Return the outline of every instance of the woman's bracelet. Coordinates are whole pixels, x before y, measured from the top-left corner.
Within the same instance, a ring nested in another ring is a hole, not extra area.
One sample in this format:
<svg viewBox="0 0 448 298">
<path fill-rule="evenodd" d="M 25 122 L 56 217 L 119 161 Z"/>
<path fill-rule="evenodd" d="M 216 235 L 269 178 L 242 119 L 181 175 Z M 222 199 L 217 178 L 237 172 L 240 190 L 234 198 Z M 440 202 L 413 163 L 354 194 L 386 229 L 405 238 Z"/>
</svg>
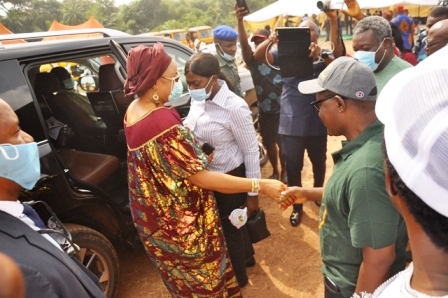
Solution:
<svg viewBox="0 0 448 298">
<path fill-rule="evenodd" d="M 260 186 L 259 179 L 255 178 L 250 179 L 252 180 L 252 188 L 251 192 L 253 193 L 257 193 L 257 195 L 260 189 Z"/>
</svg>

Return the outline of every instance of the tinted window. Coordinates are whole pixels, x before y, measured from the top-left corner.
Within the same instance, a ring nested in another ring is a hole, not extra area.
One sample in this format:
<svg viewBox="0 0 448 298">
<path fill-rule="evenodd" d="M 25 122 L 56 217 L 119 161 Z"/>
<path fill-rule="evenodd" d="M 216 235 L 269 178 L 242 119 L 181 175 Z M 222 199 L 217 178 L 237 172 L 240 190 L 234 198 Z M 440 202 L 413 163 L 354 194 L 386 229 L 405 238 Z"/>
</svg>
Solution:
<svg viewBox="0 0 448 298">
<path fill-rule="evenodd" d="M 29 87 L 24 77 L 20 67 L 16 60 L 12 60 L 8 61 L 4 61 L 0 62 L 0 98 L 4 99 L 13 109 L 19 117 L 20 125 L 23 130 L 33 136 L 34 140 L 38 143 L 46 138 L 41 123 L 32 98 L 31 96 Z"/>
</svg>

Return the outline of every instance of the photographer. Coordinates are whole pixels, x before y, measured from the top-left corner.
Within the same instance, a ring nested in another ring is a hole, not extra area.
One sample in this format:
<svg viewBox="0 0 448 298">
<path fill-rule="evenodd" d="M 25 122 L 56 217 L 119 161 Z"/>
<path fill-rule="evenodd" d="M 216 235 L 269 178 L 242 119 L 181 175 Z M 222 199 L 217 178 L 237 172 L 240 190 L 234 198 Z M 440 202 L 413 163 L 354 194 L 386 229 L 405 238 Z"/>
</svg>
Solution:
<svg viewBox="0 0 448 298">
<path fill-rule="evenodd" d="M 300 82 L 316 78 L 324 68 L 336 58 L 343 54 L 343 45 L 339 35 L 338 15 L 336 11 L 325 11 L 326 15 L 330 22 L 330 41 L 334 44 L 333 57 L 330 56 L 328 52 L 324 51 L 318 46 L 319 30 L 318 26 L 310 20 L 302 22 L 298 27 L 309 27 L 311 36 L 310 55 L 314 60 L 313 69 L 314 75 L 310 77 L 282 77 L 283 86 L 280 101 L 280 109 L 279 132 L 281 141 L 282 155 L 286 165 L 287 181 L 289 186 L 301 186 L 301 175 L 305 150 L 307 151 L 313 167 L 314 181 L 314 186 L 319 187 L 323 186 L 325 175 L 325 169 L 327 134 L 326 128 L 310 104 L 315 100 L 315 95 L 306 95 L 299 92 L 297 87 Z M 255 59 L 260 62 L 267 62 L 272 65 L 276 63 L 278 55 L 277 51 L 271 51 L 267 50 L 271 44 L 279 42 L 275 33 L 256 48 L 254 55 Z M 299 225 L 302 214 L 302 204 L 295 205 L 289 220 L 294 227 Z"/>
</svg>

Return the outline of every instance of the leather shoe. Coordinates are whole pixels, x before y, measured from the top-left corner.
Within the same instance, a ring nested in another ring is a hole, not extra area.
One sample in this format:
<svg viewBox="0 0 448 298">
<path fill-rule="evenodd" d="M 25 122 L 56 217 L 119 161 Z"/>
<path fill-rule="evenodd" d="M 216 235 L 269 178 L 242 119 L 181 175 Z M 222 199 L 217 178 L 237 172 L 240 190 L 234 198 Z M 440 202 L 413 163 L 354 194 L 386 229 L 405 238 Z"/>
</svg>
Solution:
<svg viewBox="0 0 448 298">
<path fill-rule="evenodd" d="M 253 256 L 245 262 L 245 266 L 247 267 L 251 267 L 255 266 L 256 262 L 254 257 Z"/>
<path fill-rule="evenodd" d="M 302 214 L 303 211 L 295 211 L 293 210 L 290 217 L 290 222 L 293 227 L 295 227 L 299 225 L 301 220 Z"/>
</svg>

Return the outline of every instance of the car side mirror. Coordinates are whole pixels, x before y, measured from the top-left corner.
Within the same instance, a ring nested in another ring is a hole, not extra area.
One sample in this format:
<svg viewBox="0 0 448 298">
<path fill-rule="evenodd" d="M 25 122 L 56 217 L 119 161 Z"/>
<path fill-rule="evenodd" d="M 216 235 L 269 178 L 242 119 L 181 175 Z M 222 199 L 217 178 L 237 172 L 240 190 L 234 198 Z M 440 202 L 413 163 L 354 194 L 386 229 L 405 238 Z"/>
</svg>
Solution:
<svg viewBox="0 0 448 298">
<path fill-rule="evenodd" d="M 99 87 L 99 80 L 97 76 L 88 75 L 90 76 L 85 76 L 80 78 L 79 81 L 79 85 L 82 90 L 89 92 L 94 91 L 98 91 Z"/>
</svg>

